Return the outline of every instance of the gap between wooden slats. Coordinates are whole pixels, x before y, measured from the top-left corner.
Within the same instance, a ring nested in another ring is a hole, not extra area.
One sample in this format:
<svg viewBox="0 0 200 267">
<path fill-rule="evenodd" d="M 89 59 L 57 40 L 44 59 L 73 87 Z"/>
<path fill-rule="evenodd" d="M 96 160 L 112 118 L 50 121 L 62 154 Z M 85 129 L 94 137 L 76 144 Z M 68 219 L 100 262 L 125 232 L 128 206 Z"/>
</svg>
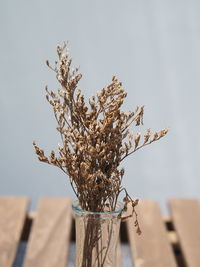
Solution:
<svg viewBox="0 0 200 267">
<path fill-rule="evenodd" d="M 24 263 L 23 267 L 34 267 L 38 266 L 47 267 L 67 267 L 67 261 L 68 251 L 70 239 L 72 218 L 71 215 L 71 200 L 68 198 L 44 198 L 40 201 L 37 213 L 37 215 L 34 221 L 31 231 Z"/>
<path fill-rule="evenodd" d="M 138 218 L 142 231 L 142 235 L 138 236 L 136 233 L 134 225 L 134 218 L 127 219 L 128 234 L 131 248 L 131 252 L 134 265 L 134 267 L 176 267 L 176 261 L 171 248 L 167 234 L 167 231 L 164 224 L 158 204 L 154 201 L 146 200 L 141 200 L 137 209 L 138 214 Z"/>
<path fill-rule="evenodd" d="M 28 198 L 24 197 L 0 197 L 0 267 L 11 267 L 13 264 L 16 256 L 17 250 L 19 243 L 25 220 L 28 206 Z"/>
<path fill-rule="evenodd" d="M 170 199 L 169 202 L 169 206 L 172 218 L 173 223 L 177 234 L 185 261 L 188 267 L 200 267 L 200 232 L 199 228 L 200 224 L 200 200 L 186 199 Z"/>
</svg>

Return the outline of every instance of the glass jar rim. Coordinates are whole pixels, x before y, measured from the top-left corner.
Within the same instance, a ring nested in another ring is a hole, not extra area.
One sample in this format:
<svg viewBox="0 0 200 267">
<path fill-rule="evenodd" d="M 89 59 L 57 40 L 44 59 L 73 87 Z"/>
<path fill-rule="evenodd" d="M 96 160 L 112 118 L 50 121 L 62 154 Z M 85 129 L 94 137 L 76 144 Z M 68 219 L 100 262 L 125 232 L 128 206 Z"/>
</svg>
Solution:
<svg viewBox="0 0 200 267">
<path fill-rule="evenodd" d="M 123 203 L 119 201 L 116 205 L 116 209 L 113 211 L 98 212 L 94 212 L 85 210 L 80 207 L 79 202 L 80 201 L 76 200 L 72 202 L 72 210 L 75 212 L 84 213 L 96 215 L 94 214 L 100 214 L 115 215 L 113 214 L 117 215 L 121 213 L 123 211 L 124 205 Z"/>
</svg>

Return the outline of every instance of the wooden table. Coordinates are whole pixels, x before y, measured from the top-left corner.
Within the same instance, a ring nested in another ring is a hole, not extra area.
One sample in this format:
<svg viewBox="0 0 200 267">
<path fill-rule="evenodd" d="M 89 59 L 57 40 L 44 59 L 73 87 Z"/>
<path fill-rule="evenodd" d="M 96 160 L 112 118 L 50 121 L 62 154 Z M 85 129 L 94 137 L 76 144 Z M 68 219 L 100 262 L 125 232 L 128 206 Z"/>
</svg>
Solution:
<svg viewBox="0 0 200 267">
<path fill-rule="evenodd" d="M 68 250 L 70 245 L 70 241 L 74 240 L 74 222 L 71 213 L 71 200 L 68 198 L 41 198 L 36 212 L 28 212 L 28 207 L 29 201 L 27 197 L 12 197 L 2 196 L 0 199 L 0 267 L 13 267 L 20 242 L 27 241 L 27 247 L 23 261 L 23 267 L 67 267 Z M 141 200 L 138 209 L 139 219 L 143 233 L 141 236 L 135 235 L 134 222 L 132 218 L 121 224 L 120 236 L 121 244 L 125 242 L 130 245 L 131 256 L 134 267 L 200 267 L 200 200 L 192 199 L 170 199 L 168 202 L 170 214 L 170 218 L 163 218 L 157 202 L 149 200 Z M 120 244 L 119 246 L 117 267 L 121 267 L 120 250 Z"/>
</svg>

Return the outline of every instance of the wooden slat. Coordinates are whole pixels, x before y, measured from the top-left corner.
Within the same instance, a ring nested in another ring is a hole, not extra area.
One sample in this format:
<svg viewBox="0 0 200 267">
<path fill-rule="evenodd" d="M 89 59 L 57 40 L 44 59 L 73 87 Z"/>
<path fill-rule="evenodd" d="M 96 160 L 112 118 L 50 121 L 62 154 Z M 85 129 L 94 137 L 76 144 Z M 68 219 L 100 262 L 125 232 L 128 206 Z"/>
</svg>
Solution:
<svg viewBox="0 0 200 267">
<path fill-rule="evenodd" d="M 71 215 L 71 200 L 68 198 L 45 198 L 40 201 L 37 213 L 31 232 L 26 255 L 24 263 L 24 267 L 34 267 L 38 266 L 47 267 L 67 267 L 67 259 L 71 230 L 71 224 L 72 220 Z"/>
<path fill-rule="evenodd" d="M 116 267 L 121 267 L 121 250 L 120 241 L 119 239 L 117 246 L 116 262 Z"/>
<path fill-rule="evenodd" d="M 154 201 L 144 200 L 139 203 L 137 208 L 138 214 L 138 218 L 142 231 L 142 235 L 138 236 L 135 231 L 134 222 L 134 218 L 127 219 L 128 234 L 131 248 L 131 252 L 134 264 L 134 267 L 173 267 L 177 266 L 169 241 L 163 219 L 162 218 L 160 210 L 157 203 Z"/>
<path fill-rule="evenodd" d="M 188 267 L 200 267 L 200 200 L 184 199 L 172 199 L 169 201 L 169 205 L 175 229 L 176 230 L 184 258 Z"/>
<path fill-rule="evenodd" d="M 18 246 L 23 228 L 26 216 L 28 205 L 28 199 L 25 197 L 0 197 L 0 267 L 11 267 L 13 264 L 15 259 Z"/>
</svg>

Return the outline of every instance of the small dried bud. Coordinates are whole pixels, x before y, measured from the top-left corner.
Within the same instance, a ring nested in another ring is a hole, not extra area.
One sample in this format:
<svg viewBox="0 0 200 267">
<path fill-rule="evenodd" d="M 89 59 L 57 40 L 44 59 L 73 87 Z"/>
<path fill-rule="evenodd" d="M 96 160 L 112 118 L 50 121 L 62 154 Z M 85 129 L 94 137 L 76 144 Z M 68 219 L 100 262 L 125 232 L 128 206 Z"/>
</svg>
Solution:
<svg viewBox="0 0 200 267">
<path fill-rule="evenodd" d="M 153 137 L 153 141 L 156 141 L 159 137 L 159 136 L 158 132 L 155 132 Z"/>
<path fill-rule="evenodd" d="M 140 133 L 137 133 L 135 139 L 135 149 L 138 147 L 141 135 Z"/>
<path fill-rule="evenodd" d="M 122 168 L 120 172 L 121 178 L 123 176 L 125 172 L 124 168 Z"/>
<path fill-rule="evenodd" d="M 163 128 L 160 132 L 160 137 L 161 137 L 165 136 L 168 132 L 168 129 L 166 127 L 164 130 Z"/>
<path fill-rule="evenodd" d="M 145 145 L 148 141 L 151 135 L 150 129 L 147 129 L 146 134 L 144 136 L 144 143 Z"/>
</svg>

